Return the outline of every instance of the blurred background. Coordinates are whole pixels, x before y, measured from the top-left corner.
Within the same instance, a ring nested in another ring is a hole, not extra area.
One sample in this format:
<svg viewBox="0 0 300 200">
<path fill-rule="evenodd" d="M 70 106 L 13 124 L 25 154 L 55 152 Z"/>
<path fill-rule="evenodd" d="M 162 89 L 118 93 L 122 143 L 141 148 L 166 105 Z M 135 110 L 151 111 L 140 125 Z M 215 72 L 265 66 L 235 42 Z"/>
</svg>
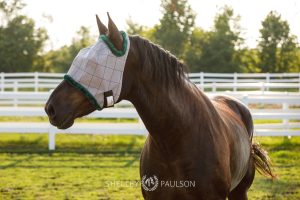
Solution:
<svg viewBox="0 0 300 200">
<path fill-rule="evenodd" d="M 99 14 L 103 22 L 107 22 L 106 11 L 110 11 L 111 15 L 121 31 L 125 30 L 130 34 L 138 34 L 160 45 L 175 55 L 188 65 L 191 72 L 299 72 L 300 60 L 299 42 L 300 30 L 299 26 L 300 16 L 300 2 L 290 0 L 238 1 L 216 0 L 211 1 L 183 0 L 158 0 L 148 1 L 144 0 L 112 1 L 105 2 L 93 0 L 68 2 L 70 1 L 50 0 L 39 1 L 35 0 L 0 0 L 0 14 L 1 18 L 0 25 L 0 71 L 9 72 L 41 71 L 46 72 L 66 72 L 79 49 L 90 45 L 98 39 L 98 32 L 96 27 L 95 14 Z"/>
<path fill-rule="evenodd" d="M 254 120 L 255 132 L 254 140 L 260 143 L 269 153 L 277 179 L 271 180 L 257 174 L 253 184 L 249 191 L 249 199 L 273 199 L 296 200 L 300 199 L 300 50 L 299 42 L 300 32 L 300 2 L 295 0 L 253 0 L 249 1 L 229 0 L 128 0 L 124 1 L 114 0 L 105 1 L 93 0 L 0 0 L 0 200 L 32 199 L 47 200 L 76 199 L 119 200 L 142 199 L 139 174 L 139 158 L 147 135 L 147 131 L 135 109 L 130 102 L 122 101 L 113 108 L 105 109 L 100 112 L 94 112 L 86 117 L 78 119 L 72 127 L 66 130 L 60 130 L 50 125 L 43 107 L 51 92 L 61 81 L 79 50 L 96 42 L 99 36 L 95 16 L 99 15 L 102 21 L 107 24 L 107 10 L 119 29 L 132 35 L 136 34 L 146 38 L 168 50 L 189 67 L 187 77 L 209 96 L 219 94 L 226 94 L 236 97 L 249 107 Z"/>
</svg>

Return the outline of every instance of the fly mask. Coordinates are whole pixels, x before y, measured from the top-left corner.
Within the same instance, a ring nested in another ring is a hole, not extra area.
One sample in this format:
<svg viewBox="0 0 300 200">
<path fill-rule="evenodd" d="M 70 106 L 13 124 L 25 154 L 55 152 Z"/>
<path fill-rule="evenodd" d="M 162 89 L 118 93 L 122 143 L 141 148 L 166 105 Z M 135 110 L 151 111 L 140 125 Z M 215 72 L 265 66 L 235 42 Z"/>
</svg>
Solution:
<svg viewBox="0 0 300 200">
<path fill-rule="evenodd" d="M 121 93 L 123 74 L 128 53 L 130 46 L 130 41 L 127 34 L 121 30 L 121 35 L 123 38 L 122 50 L 118 50 L 109 39 L 106 35 L 101 35 L 97 43 L 86 48 L 81 49 L 77 56 L 75 58 L 68 72 L 63 78 L 82 92 L 98 110 L 102 110 L 104 106 L 109 107 L 113 106 L 115 102 L 117 102 Z"/>
</svg>

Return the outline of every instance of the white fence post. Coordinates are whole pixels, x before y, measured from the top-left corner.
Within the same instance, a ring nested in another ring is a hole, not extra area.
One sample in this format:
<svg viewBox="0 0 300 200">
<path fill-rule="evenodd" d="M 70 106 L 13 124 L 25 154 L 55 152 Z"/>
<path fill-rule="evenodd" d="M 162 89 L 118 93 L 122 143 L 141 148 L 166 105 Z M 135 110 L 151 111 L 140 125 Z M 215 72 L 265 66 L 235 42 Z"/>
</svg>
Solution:
<svg viewBox="0 0 300 200">
<path fill-rule="evenodd" d="M 216 92 L 217 89 L 216 82 L 213 82 L 212 85 L 212 92 Z"/>
<path fill-rule="evenodd" d="M 202 90 L 204 91 L 205 87 L 204 89 L 204 73 L 202 72 L 200 72 L 200 85 Z M 300 82 L 300 81 L 299 80 L 299 82 Z"/>
<path fill-rule="evenodd" d="M 236 92 L 237 90 L 237 74 L 238 73 L 234 72 L 234 82 L 233 87 L 234 85 L 233 91 Z"/>
<path fill-rule="evenodd" d="M 16 92 L 18 92 L 18 82 L 16 81 L 14 81 L 13 91 Z M 18 107 L 18 99 L 16 96 L 13 100 L 13 103 L 14 107 Z"/>
<path fill-rule="evenodd" d="M 56 134 L 55 127 L 51 125 L 50 125 L 49 129 L 48 138 L 49 142 L 48 140 L 48 146 L 49 150 L 55 150 L 55 138 Z"/>
<path fill-rule="evenodd" d="M 4 91 L 5 90 L 4 85 L 5 75 L 4 77 L 4 72 L 1 72 L 1 77 L 0 75 L 1 79 L 1 91 Z M 298 75 L 300 76 L 300 74 Z M 299 89 L 300 89 L 300 88 L 299 87 Z M 300 77 L 299 77 L 299 78 L 300 78 Z"/>
<path fill-rule="evenodd" d="M 300 91 L 300 72 L 299 74 L 299 78 L 298 82 L 299 88 L 299 93 Z"/>
<path fill-rule="evenodd" d="M 270 76 L 269 72 L 267 73 L 266 74 L 266 83 L 267 85 L 266 90 L 269 91 L 269 87 L 268 86 L 270 82 Z"/>
<path fill-rule="evenodd" d="M 38 72 L 35 72 L 34 75 L 34 82 L 35 92 L 38 92 L 38 80 L 39 82 L 38 78 L 39 80 Z"/>
<path fill-rule="evenodd" d="M 13 91 L 16 92 L 18 92 L 18 82 L 16 81 L 14 81 Z"/>
<path fill-rule="evenodd" d="M 288 130 L 289 120 L 287 119 L 283 119 L 283 125 L 285 126 L 285 130 Z M 289 108 L 289 104 L 287 103 L 282 103 L 282 107 L 283 111 L 287 111 Z M 288 138 L 290 139 L 291 137 L 289 134 Z"/>
<path fill-rule="evenodd" d="M 265 82 L 261 82 L 261 92 L 264 93 L 265 91 Z"/>
<path fill-rule="evenodd" d="M 248 102 L 248 94 L 244 94 L 241 100 L 247 107 L 249 103 Z"/>
</svg>

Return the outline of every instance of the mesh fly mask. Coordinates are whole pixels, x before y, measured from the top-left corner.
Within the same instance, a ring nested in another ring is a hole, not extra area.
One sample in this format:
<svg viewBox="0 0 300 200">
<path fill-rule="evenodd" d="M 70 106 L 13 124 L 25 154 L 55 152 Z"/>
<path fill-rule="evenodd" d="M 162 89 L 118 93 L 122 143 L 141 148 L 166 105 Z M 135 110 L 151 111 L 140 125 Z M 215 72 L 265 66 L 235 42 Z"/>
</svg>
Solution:
<svg viewBox="0 0 300 200">
<path fill-rule="evenodd" d="M 118 100 L 121 92 L 123 75 L 124 69 L 130 45 L 130 43 L 127 33 L 120 31 L 123 38 L 122 51 L 117 50 L 113 44 L 106 35 L 101 35 L 97 43 L 81 50 L 75 58 L 68 72 L 64 77 L 69 83 L 81 91 L 91 102 L 99 110 L 103 109 L 105 103 L 107 107 L 113 106 Z"/>
</svg>

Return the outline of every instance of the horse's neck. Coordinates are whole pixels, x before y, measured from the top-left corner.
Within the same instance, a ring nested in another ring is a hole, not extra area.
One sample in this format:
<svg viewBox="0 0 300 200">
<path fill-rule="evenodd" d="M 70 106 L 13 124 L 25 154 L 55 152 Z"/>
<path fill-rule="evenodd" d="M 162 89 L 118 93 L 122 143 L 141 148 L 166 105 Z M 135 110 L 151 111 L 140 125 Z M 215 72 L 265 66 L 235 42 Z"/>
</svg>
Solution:
<svg viewBox="0 0 300 200">
<path fill-rule="evenodd" d="M 203 113 L 201 113 L 199 108 L 201 105 L 204 109 L 206 106 L 201 104 L 201 100 L 199 103 L 199 93 L 194 90 L 198 90 L 190 83 L 186 82 L 182 84 L 181 88 L 173 89 L 162 91 L 157 88 L 157 89 L 147 93 L 145 90 L 137 92 L 134 98 L 131 100 L 137 110 L 145 125 L 152 137 L 158 140 L 162 140 L 167 141 L 175 137 L 188 136 L 187 132 L 191 132 L 190 130 L 192 126 Z"/>
</svg>

